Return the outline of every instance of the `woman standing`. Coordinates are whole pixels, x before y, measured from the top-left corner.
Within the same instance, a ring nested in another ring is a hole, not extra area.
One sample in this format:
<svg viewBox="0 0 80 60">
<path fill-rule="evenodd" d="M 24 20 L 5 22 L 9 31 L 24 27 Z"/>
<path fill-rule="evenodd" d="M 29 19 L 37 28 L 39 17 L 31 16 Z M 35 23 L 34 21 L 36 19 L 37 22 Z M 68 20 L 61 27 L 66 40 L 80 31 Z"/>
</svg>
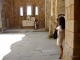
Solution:
<svg viewBox="0 0 80 60">
<path fill-rule="evenodd" d="M 63 45 L 62 47 L 63 40 L 65 37 L 65 18 L 63 17 L 59 17 L 58 22 L 57 20 L 58 24 L 58 25 L 56 29 L 58 30 L 57 35 L 58 33 L 57 42 L 58 47 L 59 45 L 60 51 L 60 55 L 59 59 L 61 59 L 63 54 Z"/>
</svg>

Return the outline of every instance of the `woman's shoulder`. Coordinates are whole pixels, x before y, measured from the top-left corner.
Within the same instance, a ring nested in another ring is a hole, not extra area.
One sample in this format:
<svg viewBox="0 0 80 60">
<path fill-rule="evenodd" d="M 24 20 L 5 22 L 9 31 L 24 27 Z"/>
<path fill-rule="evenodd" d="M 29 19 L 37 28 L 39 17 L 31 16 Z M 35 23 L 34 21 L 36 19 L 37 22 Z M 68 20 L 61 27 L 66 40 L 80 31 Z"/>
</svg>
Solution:
<svg viewBox="0 0 80 60">
<path fill-rule="evenodd" d="M 55 28 L 58 30 L 62 27 L 59 25 Z"/>
<path fill-rule="evenodd" d="M 61 25 L 56 26 L 59 28 L 61 28 Z"/>
</svg>

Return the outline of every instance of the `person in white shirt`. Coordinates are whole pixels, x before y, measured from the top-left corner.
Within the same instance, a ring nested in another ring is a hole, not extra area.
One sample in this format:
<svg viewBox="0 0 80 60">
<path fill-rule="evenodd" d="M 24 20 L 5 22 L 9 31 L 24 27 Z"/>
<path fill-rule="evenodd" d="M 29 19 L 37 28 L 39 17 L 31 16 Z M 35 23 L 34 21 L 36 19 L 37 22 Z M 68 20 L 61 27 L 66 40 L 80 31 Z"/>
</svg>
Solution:
<svg viewBox="0 0 80 60">
<path fill-rule="evenodd" d="M 35 25 L 35 29 L 38 29 L 39 27 L 39 23 L 37 19 L 36 19 L 34 23 Z"/>
<path fill-rule="evenodd" d="M 57 35 L 58 35 L 57 40 L 57 45 L 59 46 L 60 50 L 60 55 L 59 59 L 61 59 L 63 54 L 63 47 L 62 46 L 63 40 L 65 37 L 65 18 L 63 17 L 59 17 L 58 22 L 57 20 L 58 24 L 58 25 L 56 29 L 58 30 Z"/>
</svg>

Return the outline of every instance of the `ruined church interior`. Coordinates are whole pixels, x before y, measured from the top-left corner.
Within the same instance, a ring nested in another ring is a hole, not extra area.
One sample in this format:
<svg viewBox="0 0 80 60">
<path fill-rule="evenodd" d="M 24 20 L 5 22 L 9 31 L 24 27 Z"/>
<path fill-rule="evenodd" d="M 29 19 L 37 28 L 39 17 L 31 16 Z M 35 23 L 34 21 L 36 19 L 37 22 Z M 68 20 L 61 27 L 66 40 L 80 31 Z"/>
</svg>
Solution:
<svg viewBox="0 0 80 60">
<path fill-rule="evenodd" d="M 0 60 L 80 60 L 80 15 L 80 0 L 0 0 Z M 59 55 L 59 49 L 56 43 L 57 40 L 52 38 L 53 34 L 55 30 L 55 27 L 57 23 L 56 20 L 58 16 L 63 15 L 65 19 L 65 37 L 63 45 L 63 54 L 62 59 L 58 59 Z M 38 25 L 34 25 L 36 24 L 35 21 L 39 22 L 38 23 Z"/>
</svg>

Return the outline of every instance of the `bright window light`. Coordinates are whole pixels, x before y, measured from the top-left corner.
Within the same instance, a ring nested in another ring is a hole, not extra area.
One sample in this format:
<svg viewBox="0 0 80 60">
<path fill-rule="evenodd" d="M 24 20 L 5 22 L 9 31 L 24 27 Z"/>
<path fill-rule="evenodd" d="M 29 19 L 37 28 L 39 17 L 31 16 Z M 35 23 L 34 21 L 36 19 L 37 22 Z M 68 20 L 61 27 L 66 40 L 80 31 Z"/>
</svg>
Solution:
<svg viewBox="0 0 80 60">
<path fill-rule="evenodd" d="M 20 7 L 20 16 L 23 16 L 23 7 Z"/>
<path fill-rule="evenodd" d="M 38 7 L 35 7 L 35 15 L 38 15 Z"/>
<path fill-rule="evenodd" d="M 31 15 L 32 14 L 31 7 L 32 6 L 28 6 L 27 9 L 27 15 Z"/>
</svg>

